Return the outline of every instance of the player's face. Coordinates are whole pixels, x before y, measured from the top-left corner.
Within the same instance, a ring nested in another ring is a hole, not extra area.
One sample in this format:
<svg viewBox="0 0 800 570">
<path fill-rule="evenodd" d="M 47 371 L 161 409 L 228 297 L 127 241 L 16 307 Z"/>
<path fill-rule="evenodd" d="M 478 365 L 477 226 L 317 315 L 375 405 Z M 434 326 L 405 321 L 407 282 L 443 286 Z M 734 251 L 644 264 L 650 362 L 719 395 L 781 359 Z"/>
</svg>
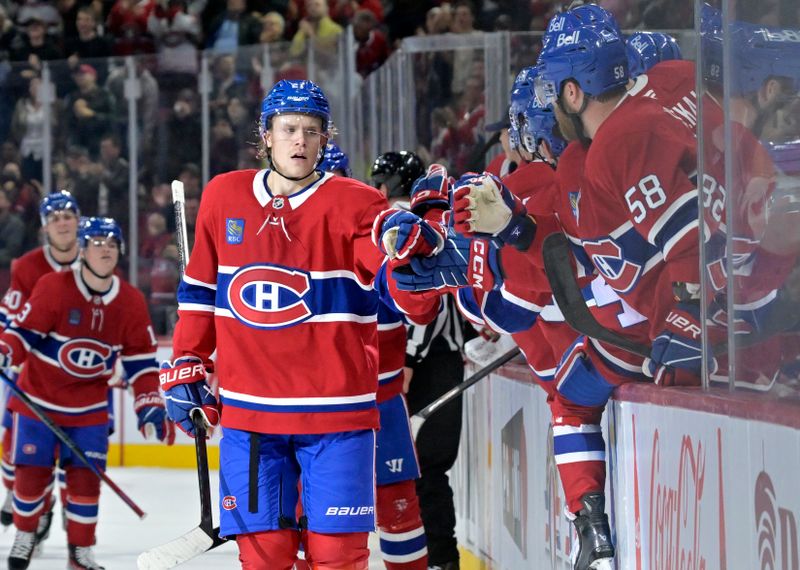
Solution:
<svg viewBox="0 0 800 570">
<path fill-rule="evenodd" d="M 314 168 L 317 162 L 319 154 L 327 141 L 321 131 L 321 119 L 306 115 L 293 114 L 295 115 L 278 115 L 272 119 L 272 128 L 265 134 L 267 146 L 271 148 L 272 159 L 280 171 L 288 176 L 308 176 Z"/>
<path fill-rule="evenodd" d="M 77 239 L 78 217 L 72 210 L 62 210 L 51 213 L 47 216 L 45 229 L 50 245 L 60 251 L 67 251 L 75 245 Z"/>
<path fill-rule="evenodd" d="M 579 139 L 578 134 L 572 121 L 561 109 L 561 105 L 555 104 L 553 107 L 558 125 L 559 128 L 565 140 L 569 142 L 574 141 Z"/>
<path fill-rule="evenodd" d="M 118 262 L 120 253 L 119 248 L 119 244 L 115 238 L 105 237 L 93 237 L 88 239 L 84 252 L 84 256 L 85 260 L 96 274 L 104 276 L 110 276 L 116 267 Z"/>
</svg>

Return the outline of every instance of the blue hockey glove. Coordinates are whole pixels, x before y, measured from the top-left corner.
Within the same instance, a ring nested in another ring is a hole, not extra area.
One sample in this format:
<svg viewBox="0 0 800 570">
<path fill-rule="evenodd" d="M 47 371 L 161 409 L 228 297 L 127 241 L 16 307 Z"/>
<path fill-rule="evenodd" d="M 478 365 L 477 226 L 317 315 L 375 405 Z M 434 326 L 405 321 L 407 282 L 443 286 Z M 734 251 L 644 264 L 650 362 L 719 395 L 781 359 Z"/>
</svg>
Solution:
<svg viewBox="0 0 800 570">
<path fill-rule="evenodd" d="M 658 386 L 700 386 L 700 377 L 703 362 L 702 358 L 701 337 L 700 308 L 696 303 L 678 302 L 667 317 L 664 330 L 654 339 L 650 356 L 643 364 L 644 373 L 653 378 Z"/>
<path fill-rule="evenodd" d="M 507 244 L 522 250 L 527 249 L 535 234 L 536 224 L 528 214 L 524 204 L 496 176 L 486 173 L 479 175 L 469 173 L 462 176 L 455 184 L 453 190 L 453 220 L 456 231 L 462 235 L 491 238 L 499 248 Z"/>
<path fill-rule="evenodd" d="M 426 222 L 416 215 L 408 211 L 395 208 L 390 208 L 380 213 L 373 224 L 372 233 L 372 241 L 383 253 L 387 255 L 394 266 L 406 263 L 413 256 L 430 256 L 441 248 L 443 244 L 445 231 L 439 224 Z"/>
<path fill-rule="evenodd" d="M 219 411 L 217 401 L 212 391 L 206 382 L 207 375 L 204 365 L 199 358 L 192 356 L 185 356 L 177 359 L 173 362 L 166 361 L 162 364 L 159 376 L 161 387 L 165 394 L 166 408 L 169 417 L 189 436 L 194 437 L 194 426 L 192 420 L 192 413 L 198 409 L 208 427 L 216 426 L 219 422 Z"/>
<path fill-rule="evenodd" d="M 446 167 L 435 163 L 430 165 L 425 175 L 417 179 L 413 185 L 410 196 L 410 210 L 415 214 L 427 220 L 440 221 L 442 212 L 450 209 L 449 195 L 453 180 L 448 175 Z"/>
<path fill-rule="evenodd" d="M 134 410 L 137 415 L 138 423 L 137 427 L 146 439 L 149 439 L 150 434 L 154 433 L 157 439 L 169 445 L 173 444 L 175 439 L 174 424 L 167 416 L 164 401 L 157 389 L 152 391 L 143 391 L 135 395 L 134 404 Z M 136 386 L 134 383 L 134 391 L 136 391 Z"/>
<path fill-rule="evenodd" d="M 467 273 L 470 250 L 470 240 L 457 235 L 451 229 L 441 251 L 430 257 L 412 257 L 408 265 L 393 271 L 392 275 L 396 282 L 398 289 L 409 291 L 426 291 L 467 286 L 469 282 Z"/>
</svg>

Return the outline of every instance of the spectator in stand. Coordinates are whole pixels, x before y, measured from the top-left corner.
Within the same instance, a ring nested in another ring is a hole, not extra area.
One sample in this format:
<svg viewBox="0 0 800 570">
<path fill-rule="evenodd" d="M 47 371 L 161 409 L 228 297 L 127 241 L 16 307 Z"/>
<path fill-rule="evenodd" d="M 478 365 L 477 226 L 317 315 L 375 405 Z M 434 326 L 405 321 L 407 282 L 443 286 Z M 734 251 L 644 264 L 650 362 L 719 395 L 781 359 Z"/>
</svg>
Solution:
<svg viewBox="0 0 800 570">
<path fill-rule="evenodd" d="M 252 119 L 253 115 L 252 110 L 248 109 L 241 98 L 234 97 L 229 100 L 227 107 L 227 116 L 234 131 L 236 141 L 247 141 L 248 139 L 255 142 L 254 129 L 252 123 Z"/>
<path fill-rule="evenodd" d="M 79 146 L 72 146 L 67 149 L 65 163 L 53 167 L 56 178 L 56 187 L 68 190 L 82 206 L 84 212 L 96 212 L 98 208 L 99 184 L 99 166 L 91 161 L 87 149 Z"/>
<path fill-rule="evenodd" d="M 306 16 L 298 23 L 298 30 L 292 39 L 291 54 L 297 56 L 305 53 L 307 41 L 312 41 L 317 52 L 330 52 L 335 46 L 341 33 L 344 29 L 329 17 L 329 7 L 325 0 L 305 0 Z"/>
<path fill-rule="evenodd" d="M 0 287 L 3 291 L 7 290 L 10 283 L 10 266 L 13 259 L 20 256 L 23 252 L 25 229 L 24 223 L 17 214 L 12 211 L 12 196 L 5 186 L 0 189 Z"/>
<path fill-rule="evenodd" d="M 176 94 L 185 88 L 196 89 L 199 68 L 197 48 L 199 44 L 200 32 L 200 24 L 196 16 L 188 12 L 184 0 L 170 0 L 166 2 L 162 0 L 155 5 L 149 16 L 147 26 L 148 31 L 155 39 L 158 55 L 158 73 L 161 89 L 167 104 L 171 106 Z"/>
<path fill-rule="evenodd" d="M 267 43 L 271 43 L 284 41 L 284 35 L 286 24 L 284 17 L 276 11 L 272 11 L 265 14 L 262 18 L 262 26 L 258 41 L 263 44 Z"/>
<path fill-rule="evenodd" d="M 383 32 L 378 29 L 378 20 L 372 11 L 366 9 L 357 11 L 353 19 L 353 33 L 358 46 L 356 56 L 356 69 L 359 74 L 365 77 L 382 65 L 388 57 L 390 52 L 387 40 Z"/>
<path fill-rule="evenodd" d="M 97 214 L 101 216 L 114 218 L 123 230 L 123 235 L 130 235 L 129 220 L 129 163 L 122 155 L 121 141 L 116 134 L 109 133 L 103 136 L 100 143 L 100 158 L 98 171 L 100 186 Z"/>
<path fill-rule="evenodd" d="M 236 72 L 236 64 L 234 56 L 226 54 L 218 56 L 214 61 L 212 70 L 213 80 L 211 96 L 210 109 L 214 117 L 225 117 L 228 104 L 232 98 L 244 98 L 246 92 L 247 84 L 243 77 Z"/>
<path fill-rule="evenodd" d="M 11 48 L 11 44 L 13 39 L 17 33 L 17 31 L 12 21 L 9 17 L 4 6 L 0 3 L 0 61 L 3 61 L 9 57 L 9 52 Z"/>
<path fill-rule="evenodd" d="M 261 23 L 256 16 L 246 11 L 246 0 L 227 0 L 227 9 L 213 20 L 209 28 L 206 46 L 217 52 L 232 53 L 236 52 L 239 46 L 254 44 L 258 42 L 261 29 Z"/>
<path fill-rule="evenodd" d="M 235 169 L 238 155 L 237 141 L 234 137 L 234 132 L 230 121 L 225 117 L 221 117 L 217 119 L 212 128 L 210 158 L 211 156 L 211 175 L 212 177 Z"/>
<path fill-rule="evenodd" d="M 19 6 L 16 15 L 17 22 L 22 25 L 26 25 L 33 21 L 38 21 L 43 23 L 46 28 L 53 28 L 62 26 L 61 16 L 52 2 L 40 0 L 24 0 L 21 2 L 16 2 Z"/>
<path fill-rule="evenodd" d="M 329 5 L 331 17 L 338 23 L 345 26 L 353 21 L 358 11 L 363 10 L 368 10 L 374 15 L 377 23 L 382 23 L 384 18 L 383 7 L 380 0 L 330 0 Z"/>
<path fill-rule="evenodd" d="M 41 182 L 27 180 L 22 177 L 20 167 L 12 161 L 4 166 L 0 175 L 1 185 L 7 189 L 13 201 L 12 210 L 22 219 L 25 229 L 25 234 L 23 240 L 23 250 L 26 251 L 38 245 L 38 235 L 40 227 L 39 204 L 43 194 Z"/>
<path fill-rule="evenodd" d="M 164 247 L 160 255 L 154 258 L 150 271 L 149 280 L 150 288 L 149 305 L 155 333 L 159 335 L 171 335 L 177 319 L 177 306 L 176 293 L 180 279 L 178 247 L 171 243 Z"/>
<path fill-rule="evenodd" d="M 471 64 L 475 61 L 477 57 L 482 57 L 482 53 L 475 50 L 463 49 L 465 50 L 455 50 L 453 57 L 453 71 L 452 90 L 454 94 L 459 95 L 465 90 L 466 84 L 471 68 Z M 468 0 L 460 0 L 454 4 L 453 13 L 453 18 L 451 26 L 451 32 L 455 34 L 462 34 L 466 35 L 480 33 L 474 28 L 475 14 L 474 5 Z"/>
<path fill-rule="evenodd" d="M 40 78 L 35 77 L 30 80 L 29 88 L 27 96 L 17 101 L 11 121 L 11 137 L 19 147 L 22 160 L 22 175 L 25 179 L 42 181 L 42 162 L 44 147 L 44 126 L 46 110 L 39 97 L 41 84 Z M 51 125 L 56 126 L 57 120 L 57 113 L 50 113 Z"/>
<path fill-rule="evenodd" d="M 169 180 L 176 177 L 182 165 L 188 162 L 201 163 L 201 147 L 197 142 L 202 140 L 202 130 L 199 111 L 199 106 L 196 93 L 190 89 L 184 89 L 179 94 L 177 99 L 172 107 L 171 115 L 167 123 L 167 133 L 160 140 L 169 142 L 159 155 L 168 159 L 166 176 L 162 178 Z"/>
<path fill-rule="evenodd" d="M 8 163 L 21 164 L 21 156 L 17 146 L 13 141 L 7 140 L 0 145 L 0 168 L 4 168 Z"/>
<path fill-rule="evenodd" d="M 26 81 L 36 75 L 40 75 L 42 67 L 41 61 L 62 59 L 63 55 L 56 42 L 48 36 L 45 21 L 36 17 L 32 17 L 26 21 L 23 33 L 15 35 L 11 43 L 9 56 L 12 62 L 27 62 L 28 66 L 16 72 Z"/>
<path fill-rule="evenodd" d="M 97 18 L 94 8 L 90 6 L 84 6 L 78 9 L 75 24 L 77 31 L 77 37 L 65 37 L 64 48 L 64 53 L 67 57 L 70 69 L 76 70 L 83 60 L 88 59 L 108 58 L 112 54 L 110 41 L 98 33 L 98 25 Z M 107 63 L 103 61 L 92 62 L 98 72 L 98 80 L 101 84 L 107 78 Z"/>
<path fill-rule="evenodd" d="M 98 156 L 101 136 L 110 131 L 112 126 L 112 118 L 114 111 L 114 102 L 109 91 L 97 85 L 97 72 L 93 66 L 85 63 L 80 65 L 72 75 L 77 88 L 69 94 L 65 101 L 65 124 L 68 144 L 84 146 L 93 158 Z"/>
<path fill-rule="evenodd" d="M 154 7 L 154 2 L 144 2 L 137 0 L 116 0 L 110 11 L 106 22 L 106 26 L 109 36 L 114 38 L 114 43 L 112 49 L 114 55 L 122 56 L 153 52 L 155 48 L 152 38 L 147 34 L 149 16 Z"/>
<path fill-rule="evenodd" d="M 415 31 L 425 24 L 426 13 L 421 9 L 419 0 L 394 0 L 388 12 L 386 13 L 385 22 L 389 32 L 389 39 L 394 47 L 401 39 L 408 36 L 414 35 Z"/>
<path fill-rule="evenodd" d="M 161 255 L 164 249 L 172 241 L 172 236 L 167 230 L 167 222 L 162 212 L 152 212 L 147 215 L 146 226 L 146 230 L 139 249 L 139 256 L 142 261 L 150 261 L 150 262 Z M 146 263 L 143 266 L 151 265 Z"/>
</svg>

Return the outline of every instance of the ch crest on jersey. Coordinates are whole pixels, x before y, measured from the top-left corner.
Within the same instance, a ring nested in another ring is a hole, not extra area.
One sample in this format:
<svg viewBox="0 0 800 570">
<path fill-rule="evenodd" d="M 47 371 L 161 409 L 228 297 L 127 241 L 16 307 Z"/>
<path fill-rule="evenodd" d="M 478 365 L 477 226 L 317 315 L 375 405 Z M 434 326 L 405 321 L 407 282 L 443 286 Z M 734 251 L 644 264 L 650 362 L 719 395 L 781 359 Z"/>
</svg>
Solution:
<svg viewBox="0 0 800 570">
<path fill-rule="evenodd" d="M 81 378 L 94 378 L 109 371 L 109 359 L 113 353 L 113 347 L 90 338 L 77 338 L 65 342 L 58 351 L 58 361 L 65 371 L 74 376 Z"/>
<path fill-rule="evenodd" d="M 298 324 L 312 316 L 312 312 L 303 297 L 311 291 L 311 278 L 307 272 L 266 264 L 244 266 L 235 272 L 228 287 L 227 300 L 233 314 L 238 320 L 252 327 L 264 329 L 276 329 Z"/>
<path fill-rule="evenodd" d="M 642 266 L 634 263 L 624 258 L 620 246 L 609 238 L 596 241 L 583 241 L 584 249 L 591 259 L 593 264 L 612 288 L 618 292 L 625 293 L 631 290 L 637 282 L 642 272 Z"/>
<path fill-rule="evenodd" d="M 237 245 L 242 243 L 245 220 L 240 218 L 226 218 L 226 240 L 228 244 Z"/>
</svg>

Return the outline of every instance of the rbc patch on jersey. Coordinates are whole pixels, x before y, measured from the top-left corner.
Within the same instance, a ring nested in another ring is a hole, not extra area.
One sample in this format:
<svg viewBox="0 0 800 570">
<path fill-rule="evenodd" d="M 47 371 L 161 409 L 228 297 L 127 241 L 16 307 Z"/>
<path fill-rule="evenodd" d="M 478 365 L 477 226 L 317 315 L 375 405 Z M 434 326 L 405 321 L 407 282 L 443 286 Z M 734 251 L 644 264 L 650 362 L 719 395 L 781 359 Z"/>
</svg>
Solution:
<svg viewBox="0 0 800 570">
<path fill-rule="evenodd" d="M 579 212 L 580 191 L 574 192 L 569 192 L 569 200 L 572 212 L 576 220 L 580 219 L 579 218 Z"/>
<path fill-rule="evenodd" d="M 69 310 L 68 321 L 70 325 L 76 325 L 80 324 L 80 310 L 74 308 Z"/>
<path fill-rule="evenodd" d="M 228 244 L 237 245 L 242 243 L 245 220 L 240 218 L 226 218 L 226 240 Z"/>
</svg>

